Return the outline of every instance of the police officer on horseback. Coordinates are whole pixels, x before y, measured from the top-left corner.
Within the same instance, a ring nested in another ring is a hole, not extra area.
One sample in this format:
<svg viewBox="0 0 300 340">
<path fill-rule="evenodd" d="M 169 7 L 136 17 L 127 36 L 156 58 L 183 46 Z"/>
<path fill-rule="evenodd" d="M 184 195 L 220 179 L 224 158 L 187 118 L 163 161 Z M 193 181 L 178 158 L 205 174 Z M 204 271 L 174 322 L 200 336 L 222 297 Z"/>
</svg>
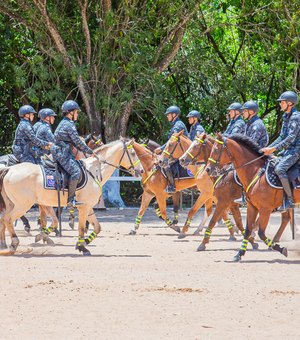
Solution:
<svg viewBox="0 0 300 340">
<path fill-rule="evenodd" d="M 275 167 L 275 171 L 279 178 L 282 184 L 286 197 L 284 204 L 279 210 L 285 210 L 294 207 L 294 204 L 292 192 L 289 182 L 287 171 L 292 166 L 299 160 L 300 156 L 300 113 L 295 106 L 298 102 L 298 97 L 296 93 L 292 91 L 286 91 L 281 94 L 277 101 L 279 102 L 281 111 L 284 112 L 281 131 L 279 137 L 267 147 L 262 149 L 265 155 L 269 155 L 276 151 L 282 151 L 282 156 Z"/>
<path fill-rule="evenodd" d="M 24 105 L 19 109 L 18 114 L 21 119 L 15 133 L 15 137 L 12 148 L 14 155 L 19 162 L 28 162 L 36 164 L 39 163 L 39 159 L 33 150 L 33 147 L 40 147 L 38 148 L 49 150 L 52 144 L 51 142 L 42 140 L 40 138 L 36 137 L 31 123 L 34 119 L 34 115 L 36 112 L 32 106 L 28 105 Z"/>
<path fill-rule="evenodd" d="M 237 133 L 244 134 L 244 133 L 246 129 L 246 125 L 241 115 L 242 113 L 242 104 L 241 104 L 237 102 L 233 102 L 227 109 L 228 114 L 230 119 L 230 121 L 224 133 L 224 136 L 230 136 Z"/>
<path fill-rule="evenodd" d="M 39 111 L 40 115 L 40 123 L 37 128 L 35 133 L 37 138 L 41 139 L 42 140 L 54 143 L 55 141 L 54 136 L 51 129 L 51 125 L 53 125 L 55 120 L 56 114 L 52 109 L 48 108 L 45 108 Z M 38 152 L 39 156 L 42 156 L 50 153 L 50 151 L 44 150 L 39 148 Z"/>
<path fill-rule="evenodd" d="M 169 122 L 170 122 L 172 126 L 168 134 L 168 140 L 172 135 L 173 133 L 177 133 L 183 130 L 184 130 L 184 135 L 188 137 L 188 132 L 186 127 L 184 123 L 180 120 L 179 116 L 181 112 L 179 107 L 175 106 L 171 106 L 169 107 L 168 107 L 165 113 Z M 168 185 L 165 191 L 171 194 L 176 192 L 175 184 L 173 176 L 170 167 L 169 167 L 164 168 L 164 169 L 169 182 L 169 187 Z M 164 149 L 166 144 L 164 144 L 164 145 L 155 149 L 155 153 L 157 154 L 161 154 Z"/>
<path fill-rule="evenodd" d="M 245 102 L 243 106 L 242 107 L 243 115 L 247 122 L 245 131 L 245 135 L 249 137 L 258 144 L 261 148 L 266 146 L 268 143 L 269 138 L 267 133 L 266 128 L 263 122 L 258 116 L 257 114 L 259 109 L 258 103 L 252 100 L 251 100 L 246 102 Z"/>
<path fill-rule="evenodd" d="M 191 125 L 189 133 L 189 138 L 193 141 L 197 135 L 197 134 L 199 135 L 205 132 L 205 131 L 203 127 L 200 123 L 200 113 L 196 110 L 191 110 L 187 116 L 189 124 Z"/>
<path fill-rule="evenodd" d="M 92 155 L 94 151 L 88 147 L 80 138 L 77 131 L 75 123 L 77 120 L 80 109 L 79 105 L 74 100 L 66 100 L 62 106 L 62 110 L 64 117 L 59 124 L 54 132 L 55 144 L 51 149 L 54 160 L 58 162 L 67 173 L 69 174 L 68 199 L 67 203 L 68 207 L 73 207 L 82 204 L 75 199 L 75 196 L 77 185 L 80 179 L 81 173 L 80 167 L 76 161 L 72 152 L 72 146 L 74 146 L 84 153 Z"/>
</svg>

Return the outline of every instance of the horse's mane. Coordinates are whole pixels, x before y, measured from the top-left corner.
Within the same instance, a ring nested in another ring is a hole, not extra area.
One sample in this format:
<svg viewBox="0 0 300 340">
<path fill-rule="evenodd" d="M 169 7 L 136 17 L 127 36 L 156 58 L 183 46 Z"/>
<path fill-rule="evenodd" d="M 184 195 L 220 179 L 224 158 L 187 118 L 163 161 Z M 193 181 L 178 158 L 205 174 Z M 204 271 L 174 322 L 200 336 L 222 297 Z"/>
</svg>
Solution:
<svg viewBox="0 0 300 340">
<path fill-rule="evenodd" d="M 126 142 L 130 140 L 129 139 L 123 138 L 120 139 L 115 141 L 113 141 L 107 144 L 102 145 L 94 150 L 94 152 L 104 152 L 109 148 L 113 146 L 119 142 L 122 141 Z"/>
<path fill-rule="evenodd" d="M 248 150 L 258 156 L 262 156 L 262 151 L 261 153 L 259 145 L 250 138 L 248 136 L 240 134 L 234 134 L 229 137 L 229 138 L 245 147 Z M 266 159 L 269 159 L 267 158 L 269 157 L 265 156 Z"/>
</svg>

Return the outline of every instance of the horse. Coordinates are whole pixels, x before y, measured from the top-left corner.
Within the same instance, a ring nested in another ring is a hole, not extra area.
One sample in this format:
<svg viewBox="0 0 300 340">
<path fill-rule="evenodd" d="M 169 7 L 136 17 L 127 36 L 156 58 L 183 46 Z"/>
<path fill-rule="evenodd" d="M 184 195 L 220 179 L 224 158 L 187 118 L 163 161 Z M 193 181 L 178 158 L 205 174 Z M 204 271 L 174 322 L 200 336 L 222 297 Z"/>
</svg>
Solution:
<svg viewBox="0 0 300 340">
<path fill-rule="evenodd" d="M 257 215 L 258 217 L 258 234 L 261 240 L 270 248 L 279 252 L 283 255 L 287 257 L 288 253 L 286 248 L 281 246 L 275 241 L 268 238 L 265 233 L 271 213 L 282 204 L 283 196 L 283 190 L 274 188 L 269 185 L 266 179 L 264 168 L 270 157 L 262 155 L 257 144 L 252 141 L 249 137 L 242 135 L 234 135 L 229 138 L 225 137 L 218 133 L 212 149 L 206 169 L 207 173 L 211 175 L 220 174 L 221 168 L 229 163 L 233 164 L 242 183 L 245 189 L 248 203 L 247 210 L 247 223 L 243 241 L 239 250 L 232 260 L 235 262 L 239 262 L 246 252 L 249 238 L 251 234 Z M 300 204 L 300 189 L 294 189 L 294 200 L 296 204 Z"/>
<path fill-rule="evenodd" d="M 216 208 L 207 228 L 206 229 L 203 241 L 197 250 L 202 251 L 206 249 L 205 244 L 209 243 L 209 240 L 214 226 L 222 215 L 230 235 L 229 240 L 236 241 L 233 227 L 227 213 L 227 209 L 231 210 L 238 229 L 244 233 L 241 215 L 239 209 L 239 204 L 233 201 L 242 196 L 242 188 L 236 182 L 232 174 L 224 178 L 210 178 L 207 173 L 203 171 L 215 139 L 209 136 L 206 140 L 202 137 L 206 134 L 198 135 L 193 142 L 183 135 L 183 131 L 173 134 L 167 143 L 160 160 L 159 164 L 164 166 L 175 160 L 179 159 L 180 164 L 189 169 L 199 180 L 202 186 L 198 186 L 200 194 L 195 204 L 189 212 L 187 219 L 180 235 L 180 238 L 185 237 L 190 225 L 191 221 L 195 214 L 207 199 L 217 201 Z M 252 237 L 251 241 L 254 248 L 258 247 Z"/>
<path fill-rule="evenodd" d="M 111 175 L 116 167 L 121 166 L 129 170 L 132 175 L 142 174 L 143 170 L 132 145 L 134 141 L 122 139 L 102 146 L 94 150 L 96 157 L 92 156 L 82 160 L 87 170 L 87 181 L 85 186 L 76 192 L 76 198 L 84 204 L 77 207 L 79 218 L 79 234 L 76 249 L 84 255 L 91 255 L 90 251 L 85 247 L 91 243 L 100 232 L 101 228 L 93 209 L 94 205 L 98 202 L 101 194 L 101 188 Z M 0 170 L 0 210 L 2 213 L 0 219 L 0 249 L 2 249 L 2 254 L 14 254 L 19 244 L 19 240 L 14 230 L 13 222 L 18 218 L 35 203 L 48 207 L 57 206 L 58 202 L 57 191 L 44 189 L 43 184 L 43 176 L 40 166 L 29 163 L 24 163 Z M 84 238 L 85 230 L 85 223 L 87 220 L 93 225 L 94 230 L 88 237 Z M 5 239 L 5 227 L 9 231 L 11 238 L 11 244 L 8 251 Z M 67 206 L 67 196 L 60 192 L 61 200 L 61 206 Z"/>
<path fill-rule="evenodd" d="M 166 224 L 180 234 L 180 229 L 178 226 L 174 226 L 171 221 L 167 216 L 166 211 L 166 200 L 170 195 L 165 192 L 167 181 L 162 172 L 160 167 L 156 166 L 156 155 L 144 146 L 133 142 L 133 147 L 144 169 L 144 173 L 142 177 L 142 181 L 143 191 L 141 205 L 135 221 L 134 229 L 131 230 L 129 234 L 134 235 L 136 234 L 141 222 L 142 216 L 143 216 L 153 197 L 156 197 L 161 213 L 162 219 L 165 220 Z M 177 192 L 197 185 L 205 188 L 205 184 L 200 184 L 198 178 L 192 178 L 176 180 L 176 184 Z M 212 205 L 212 200 L 208 199 L 206 203 L 206 216 L 210 216 Z"/>
</svg>

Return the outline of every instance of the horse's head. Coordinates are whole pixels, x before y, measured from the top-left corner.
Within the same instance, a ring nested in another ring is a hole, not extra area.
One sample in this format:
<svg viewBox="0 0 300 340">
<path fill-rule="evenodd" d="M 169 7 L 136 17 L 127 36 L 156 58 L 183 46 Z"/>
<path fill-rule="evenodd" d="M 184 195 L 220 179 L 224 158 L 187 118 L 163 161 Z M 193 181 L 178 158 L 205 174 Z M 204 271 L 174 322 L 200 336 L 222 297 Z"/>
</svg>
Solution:
<svg viewBox="0 0 300 340">
<path fill-rule="evenodd" d="M 203 133 L 201 134 L 197 134 L 197 136 L 189 147 L 185 152 L 179 159 L 180 164 L 185 168 L 189 165 L 201 160 L 206 161 L 206 154 L 205 150 L 206 144 L 206 135 L 207 134 Z"/>
<path fill-rule="evenodd" d="M 133 176 L 139 177 L 140 176 L 144 173 L 144 170 L 136 153 L 133 147 L 133 143 L 136 141 L 133 139 L 131 139 L 128 141 L 123 140 L 123 154 L 120 161 L 120 166 L 121 166 L 127 169 L 131 174 Z"/>
<path fill-rule="evenodd" d="M 227 139 L 221 135 L 222 134 L 217 133 L 217 137 L 211 151 L 208 161 L 206 169 L 207 173 L 211 176 L 218 176 L 220 173 L 220 171 L 224 165 L 225 165 L 232 162 L 231 161 L 228 150 L 226 146 L 226 143 Z"/>
<path fill-rule="evenodd" d="M 167 167 L 168 166 L 179 158 L 185 151 L 189 146 L 191 142 L 188 138 L 183 135 L 184 131 L 183 129 L 182 131 L 173 134 L 168 141 L 158 161 L 159 166 L 163 167 Z"/>
<path fill-rule="evenodd" d="M 92 149 L 94 149 L 98 147 L 99 147 L 104 144 L 102 140 L 102 138 L 101 134 L 97 134 L 93 133 L 89 135 L 89 140 L 86 142 L 88 146 Z"/>
</svg>

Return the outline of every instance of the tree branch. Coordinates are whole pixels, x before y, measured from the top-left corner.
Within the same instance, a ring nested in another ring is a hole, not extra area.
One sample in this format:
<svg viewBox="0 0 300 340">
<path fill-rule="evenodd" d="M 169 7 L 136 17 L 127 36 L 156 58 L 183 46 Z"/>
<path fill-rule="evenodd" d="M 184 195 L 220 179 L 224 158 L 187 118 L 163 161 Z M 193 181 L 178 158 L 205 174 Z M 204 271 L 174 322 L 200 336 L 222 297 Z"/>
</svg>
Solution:
<svg viewBox="0 0 300 340">
<path fill-rule="evenodd" d="M 87 10 L 88 0 L 82 0 L 84 1 L 78 0 L 79 4 L 81 8 L 82 23 L 84 36 L 85 36 L 86 46 L 86 60 L 88 65 L 90 64 L 91 60 L 91 40 L 90 33 L 88 25 L 87 16 Z"/>
</svg>

